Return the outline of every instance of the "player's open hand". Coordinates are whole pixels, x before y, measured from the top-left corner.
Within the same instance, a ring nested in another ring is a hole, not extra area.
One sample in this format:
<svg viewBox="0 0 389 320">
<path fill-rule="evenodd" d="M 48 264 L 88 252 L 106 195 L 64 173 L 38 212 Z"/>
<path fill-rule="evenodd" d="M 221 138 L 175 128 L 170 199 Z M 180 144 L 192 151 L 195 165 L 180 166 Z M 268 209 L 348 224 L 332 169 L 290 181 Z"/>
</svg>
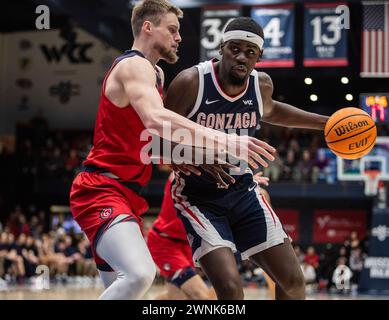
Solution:
<svg viewBox="0 0 389 320">
<path fill-rule="evenodd" d="M 223 169 L 227 169 L 236 168 L 236 167 L 230 164 L 226 163 L 224 164 L 207 164 L 201 165 L 201 168 L 212 176 L 216 181 L 219 187 L 228 189 L 229 185 L 235 183 L 235 179 Z"/>
<path fill-rule="evenodd" d="M 230 134 L 228 137 L 228 148 L 227 152 L 233 156 L 240 160 L 246 161 L 253 169 L 259 169 L 258 163 L 264 167 L 268 167 L 268 163 L 263 159 L 263 157 L 270 161 L 274 161 L 275 158 L 274 155 L 277 150 L 265 142 L 249 136 L 238 136 L 234 134 Z"/>
<path fill-rule="evenodd" d="M 259 172 L 253 176 L 253 180 L 259 184 L 261 185 L 268 186 L 269 184 L 269 178 L 263 176 L 263 172 L 261 172 L 263 171 Z"/>
<path fill-rule="evenodd" d="M 198 176 L 202 175 L 201 174 L 201 172 L 198 168 L 198 165 L 194 164 L 179 164 L 181 165 L 175 164 L 172 164 L 168 165 L 172 170 L 176 172 L 180 172 L 188 176 L 193 173 L 194 174 Z"/>
</svg>

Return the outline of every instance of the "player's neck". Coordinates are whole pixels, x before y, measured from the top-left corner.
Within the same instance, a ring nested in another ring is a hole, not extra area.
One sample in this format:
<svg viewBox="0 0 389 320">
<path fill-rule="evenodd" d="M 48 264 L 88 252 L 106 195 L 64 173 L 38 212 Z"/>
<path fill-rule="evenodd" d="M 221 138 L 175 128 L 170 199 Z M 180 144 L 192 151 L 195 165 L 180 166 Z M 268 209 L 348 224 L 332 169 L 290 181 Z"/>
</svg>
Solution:
<svg viewBox="0 0 389 320">
<path fill-rule="evenodd" d="M 139 41 L 140 40 L 135 40 L 131 49 L 134 50 L 140 51 L 145 57 L 146 59 L 150 61 L 150 63 L 154 66 L 156 65 L 160 58 L 159 52 L 158 54 L 148 43 Z"/>
<path fill-rule="evenodd" d="M 246 88 L 247 84 L 247 79 L 242 85 L 238 85 L 232 84 L 229 80 L 229 76 L 228 71 L 223 70 L 220 66 L 220 62 L 216 63 L 215 64 L 215 73 L 222 90 L 227 94 L 232 97 L 237 95 L 241 93 Z"/>
</svg>

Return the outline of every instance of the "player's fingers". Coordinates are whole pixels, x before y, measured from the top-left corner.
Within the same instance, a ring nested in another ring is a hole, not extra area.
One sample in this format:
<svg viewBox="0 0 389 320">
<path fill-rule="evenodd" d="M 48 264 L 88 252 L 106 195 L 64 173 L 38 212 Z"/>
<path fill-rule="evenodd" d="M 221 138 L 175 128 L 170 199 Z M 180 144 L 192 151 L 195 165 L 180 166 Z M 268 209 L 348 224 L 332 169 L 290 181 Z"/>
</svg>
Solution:
<svg viewBox="0 0 389 320">
<path fill-rule="evenodd" d="M 249 141 L 250 141 L 256 145 L 265 149 L 271 153 L 274 154 L 276 151 L 276 149 L 267 143 L 261 140 L 257 139 L 253 137 L 250 137 Z"/>
<path fill-rule="evenodd" d="M 274 161 L 275 157 L 269 152 L 264 148 L 259 146 L 254 143 L 249 143 L 249 150 L 251 150 L 263 156 L 269 160 L 272 161 Z"/>
<path fill-rule="evenodd" d="M 178 171 L 179 171 L 186 175 L 186 176 L 190 176 L 190 171 L 187 170 L 183 167 L 177 167 Z"/>
<path fill-rule="evenodd" d="M 251 167 L 255 169 L 258 169 L 259 167 L 257 163 L 258 163 L 264 167 L 268 167 L 268 165 L 266 161 L 260 156 L 256 152 L 250 151 L 249 152 L 249 157 L 248 162 Z"/>
<path fill-rule="evenodd" d="M 217 182 L 218 183 L 223 187 L 228 187 L 228 183 L 227 185 L 226 183 L 220 175 L 221 172 L 217 169 L 217 166 L 211 165 L 206 165 L 202 168 L 211 175 Z M 220 170 L 224 172 L 221 168 Z"/>
<path fill-rule="evenodd" d="M 253 169 L 255 170 L 259 168 L 258 164 L 252 159 L 249 158 L 248 161 L 249 166 Z"/>
<path fill-rule="evenodd" d="M 217 179 L 217 180 L 222 188 L 224 188 L 228 189 L 229 185 L 223 180 L 219 173 L 216 173 Z"/>
<path fill-rule="evenodd" d="M 228 182 L 233 184 L 235 183 L 235 179 L 221 168 L 220 169 L 219 174 L 223 180 L 224 180 Z"/>
<path fill-rule="evenodd" d="M 202 175 L 201 174 L 201 171 L 195 167 L 197 167 L 198 166 L 190 165 L 186 164 L 188 165 L 184 165 L 185 170 L 189 171 L 189 172 L 194 174 L 198 176 Z"/>
<path fill-rule="evenodd" d="M 263 185 L 268 186 L 269 184 L 269 178 L 265 177 L 260 177 L 262 178 L 256 179 L 256 181 L 257 183 Z"/>
</svg>

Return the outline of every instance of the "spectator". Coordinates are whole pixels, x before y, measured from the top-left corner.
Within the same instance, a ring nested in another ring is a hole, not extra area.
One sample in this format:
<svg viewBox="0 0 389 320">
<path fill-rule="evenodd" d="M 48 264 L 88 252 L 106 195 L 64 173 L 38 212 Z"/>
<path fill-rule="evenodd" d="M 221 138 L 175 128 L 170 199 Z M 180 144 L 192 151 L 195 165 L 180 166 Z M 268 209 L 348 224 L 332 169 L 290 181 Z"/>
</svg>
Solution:
<svg viewBox="0 0 389 320">
<path fill-rule="evenodd" d="M 286 159 L 283 165 L 282 178 L 282 180 L 295 180 L 295 175 L 294 177 L 296 161 L 295 157 L 295 153 L 292 148 L 287 151 Z"/>
<path fill-rule="evenodd" d="M 358 285 L 359 281 L 359 278 L 363 268 L 364 260 L 364 259 L 361 248 L 357 247 L 353 249 L 352 248 L 349 261 L 349 265 L 353 275 L 351 280 L 353 284 Z"/>
<path fill-rule="evenodd" d="M 305 281 L 307 285 L 312 284 L 316 282 L 316 272 L 314 267 L 310 264 L 308 264 L 305 260 L 301 265 L 302 270 L 304 275 Z"/>
<path fill-rule="evenodd" d="M 31 277 L 35 275 L 36 273 L 36 269 L 39 263 L 38 251 L 35 245 L 35 240 L 32 236 L 28 236 L 25 241 L 25 245 L 23 247 L 22 251 L 22 255 L 24 259 L 24 263 L 26 274 L 27 277 Z"/>
<path fill-rule="evenodd" d="M 345 257 L 340 257 L 337 261 L 337 266 L 333 272 L 332 281 L 336 288 L 339 293 L 346 293 L 350 291 L 351 289 L 351 279 L 353 274 L 351 270 L 347 265 Z"/>
<path fill-rule="evenodd" d="M 25 275 L 25 271 L 23 257 L 20 255 L 18 253 L 19 246 L 15 243 L 15 239 L 14 234 L 10 233 L 8 234 L 7 249 L 8 251 L 5 256 L 5 264 L 4 268 L 9 277 L 11 282 L 16 283 L 21 283 L 23 280 Z M 23 242 L 22 238 L 19 243 Z"/>
<path fill-rule="evenodd" d="M 342 246 L 339 248 L 337 260 L 339 260 L 339 258 L 343 258 L 345 260 L 345 264 L 348 264 L 349 256 L 349 252 L 348 254 L 346 247 L 344 246 Z"/>
<path fill-rule="evenodd" d="M 313 162 L 310 155 L 309 151 L 306 149 L 302 152 L 302 157 L 298 162 L 296 166 L 296 180 L 306 182 L 312 182 L 312 176 Z"/>
<path fill-rule="evenodd" d="M 301 246 L 296 245 L 292 248 L 294 248 L 294 251 L 301 265 L 304 262 L 305 256 L 303 252 L 300 247 Z"/>
<path fill-rule="evenodd" d="M 18 235 L 23 234 L 28 235 L 30 232 L 30 228 L 28 223 L 27 222 L 26 217 L 25 215 L 21 213 L 18 218 L 19 227 L 18 234 Z"/>
<path fill-rule="evenodd" d="M 316 183 L 320 180 L 322 181 L 326 181 L 326 169 L 328 165 L 328 160 L 324 149 L 320 149 L 318 150 L 317 151 L 317 156 L 313 164 L 312 174 L 312 180 L 315 184 Z"/>
<path fill-rule="evenodd" d="M 315 270 L 318 268 L 319 264 L 319 256 L 316 254 L 315 249 L 313 246 L 309 246 L 307 249 L 307 253 L 306 253 L 304 261 L 308 264 L 310 264 Z"/>
</svg>

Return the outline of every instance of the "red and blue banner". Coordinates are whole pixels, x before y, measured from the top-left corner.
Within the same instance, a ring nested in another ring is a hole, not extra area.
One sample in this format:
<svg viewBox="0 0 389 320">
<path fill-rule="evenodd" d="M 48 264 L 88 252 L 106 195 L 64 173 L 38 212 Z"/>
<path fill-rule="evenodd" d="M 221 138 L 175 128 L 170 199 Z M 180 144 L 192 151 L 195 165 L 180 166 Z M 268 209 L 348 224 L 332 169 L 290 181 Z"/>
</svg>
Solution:
<svg viewBox="0 0 389 320">
<path fill-rule="evenodd" d="M 360 240 L 366 236 L 366 210 L 360 210 L 338 209 L 333 210 L 329 209 L 316 209 L 314 212 L 314 216 L 313 239 L 314 243 L 342 243 L 347 239 L 348 239 L 352 231 L 356 231 Z"/>
<path fill-rule="evenodd" d="M 226 6 L 206 6 L 202 8 L 201 21 L 200 48 L 200 61 L 209 60 L 219 56 L 220 45 L 222 41 L 222 37 L 224 30 L 226 26 L 230 21 L 232 19 L 236 17 L 241 16 L 241 6 L 234 6 L 228 5 Z"/>
<path fill-rule="evenodd" d="M 347 45 L 348 29 L 347 20 L 349 19 L 348 12 L 342 11 L 336 12 L 337 7 L 342 8 L 348 8 L 345 3 L 313 3 L 304 5 L 304 56 L 303 65 L 306 67 L 339 67 L 348 65 L 348 54 Z"/>
<path fill-rule="evenodd" d="M 294 42 L 295 13 L 293 4 L 288 4 L 284 5 L 272 5 L 256 6 L 251 9 L 251 16 L 257 23 L 261 25 L 264 31 L 265 39 L 263 56 L 260 62 L 256 64 L 256 68 L 281 68 L 279 67 L 289 68 L 294 67 L 295 63 L 294 56 L 295 55 Z"/>
</svg>

